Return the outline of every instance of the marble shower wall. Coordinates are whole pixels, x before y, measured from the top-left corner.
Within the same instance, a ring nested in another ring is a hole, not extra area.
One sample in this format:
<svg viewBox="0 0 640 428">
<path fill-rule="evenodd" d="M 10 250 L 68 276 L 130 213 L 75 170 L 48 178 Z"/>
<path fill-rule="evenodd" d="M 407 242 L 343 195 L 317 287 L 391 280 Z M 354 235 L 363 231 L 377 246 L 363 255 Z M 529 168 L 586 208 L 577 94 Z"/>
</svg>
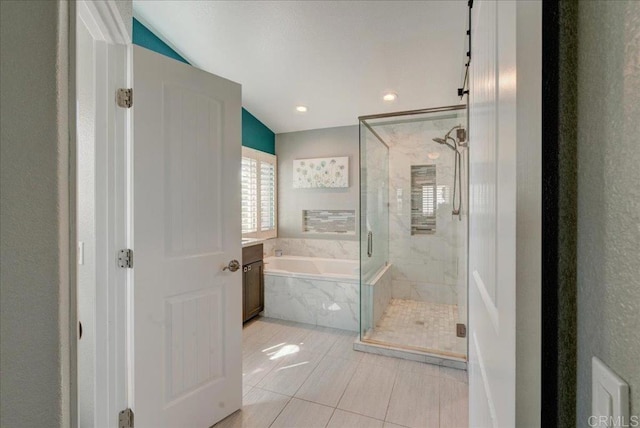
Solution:
<svg viewBox="0 0 640 428">
<path fill-rule="evenodd" d="M 389 123 L 375 128 L 389 145 L 389 233 L 390 239 L 389 260 L 392 265 L 392 294 L 394 298 L 410 299 L 449 304 L 460 304 L 466 302 L 466 249 L 466 184 L 463 190 L 463 221 L 451 214 L 454 173 L 454 153 L 450 148 L 433 142 L 432 138 L 441 137 L 455 125 L 466 122 L 462 116 L 453 115 L 449 118 L 424 121 Z M 436 165 L 436 186 L 444 186 L 444 200 L 437 203 L 436 216 L 436 232 L 432 234 L 411 235 L 411 165 Z M 464 175 L 462 183 L 467 183 Z"/>
</svg>

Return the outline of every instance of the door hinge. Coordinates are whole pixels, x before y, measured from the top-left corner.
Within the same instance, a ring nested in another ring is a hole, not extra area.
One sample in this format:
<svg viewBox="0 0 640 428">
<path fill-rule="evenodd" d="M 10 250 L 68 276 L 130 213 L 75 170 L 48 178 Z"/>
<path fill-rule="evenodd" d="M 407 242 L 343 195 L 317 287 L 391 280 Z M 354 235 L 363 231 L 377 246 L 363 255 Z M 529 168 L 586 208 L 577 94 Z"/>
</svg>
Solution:
<svg viewBox="0 0 640 428">
<path fill-rule="evenodd" d="M 129 408 L 119 412 L 118 423 L 118 428 L 134 428 L 134 415 L 133 411 Z"/>
<path fill-rule="evenodd" d="M 133 100 L 133 90 L 130 88 L 119 88 L 117 91 L 117 106 L 124 108 L 131 108 Z"/>
<path fill-rule="evenodd" d="M 130 249 L 124 249 L 119 251 L 118 256 L 118 266 L 121 268 L 132 268 L 133 266 L 133 251 Z"/>
<path fill-rule="evenodd" d="M 461 323 L 457 323 L 459 324 L 456 324 L 456 333 L 457 337 L 465 338 L 466 336 L 466 325 Z"/>
</svg>

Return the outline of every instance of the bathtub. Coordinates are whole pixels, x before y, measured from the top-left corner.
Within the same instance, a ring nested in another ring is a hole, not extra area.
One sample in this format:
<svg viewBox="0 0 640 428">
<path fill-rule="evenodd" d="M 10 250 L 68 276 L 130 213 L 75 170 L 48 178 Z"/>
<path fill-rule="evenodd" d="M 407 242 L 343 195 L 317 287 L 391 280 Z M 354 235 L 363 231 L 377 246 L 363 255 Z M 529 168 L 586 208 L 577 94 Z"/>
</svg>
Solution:
<svg viewBox="0 0 640 428">
<path fill-rule="evenodd" d="M 264 260 L 265 265 L 264 274 L 265 307 L 263 316 L 359 332 L 359 264 L 358 260 L 332 259 L 292 256 L 269 257 Z"/>
<path fill-rule="evenodd" d="M 359 261 L 353 260 L 306 257 L 292 256 L 282 256 L 280 257 L 269 257 L 264 260 L 265 268 L 265 274 L 324 280 L 333 279 L 348 282 L 359 282 Z"/>
</svg>

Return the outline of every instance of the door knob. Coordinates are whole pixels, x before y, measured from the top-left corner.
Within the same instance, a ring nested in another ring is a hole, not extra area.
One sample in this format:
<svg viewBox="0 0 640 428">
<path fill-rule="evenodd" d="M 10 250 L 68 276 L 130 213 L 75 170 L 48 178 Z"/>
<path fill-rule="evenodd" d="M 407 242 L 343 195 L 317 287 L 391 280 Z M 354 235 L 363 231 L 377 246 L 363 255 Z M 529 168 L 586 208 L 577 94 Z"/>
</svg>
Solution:
<svg viewBox="0 0 640 428">
<path fill-rule="evenodd" d="M 237 271 L 240 267 L 240 262 L 239 264 L 238 260 L 231 260 L 228 265 L 223 268 L 223 271 L 227 270 L 227 269 L 232 272 L 233 272 Z"/>
</svg>

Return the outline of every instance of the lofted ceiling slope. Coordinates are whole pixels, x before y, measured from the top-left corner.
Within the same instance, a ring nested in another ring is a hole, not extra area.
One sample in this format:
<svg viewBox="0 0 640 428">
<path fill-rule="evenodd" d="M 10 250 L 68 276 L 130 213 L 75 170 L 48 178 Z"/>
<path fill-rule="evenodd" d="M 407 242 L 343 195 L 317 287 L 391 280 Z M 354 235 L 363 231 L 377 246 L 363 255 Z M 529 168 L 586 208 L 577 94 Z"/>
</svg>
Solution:
<svg viewBox="0 0 640 428">
<path fill-rule="evenodd" d="M 357 124 L 358 116 L 379 113 L 459 104 L 456 90 L 462 79 L 467 8 L 465 1 L 161 1 L 134 0 L 134 16 L 164 41 L 197 67 L 242 84 L 244 107 L 277 133 Z M 383 102 L 382 95 L 388 91 L 396 92 L 399 98 L 393 103 Z M 306 105 L 309 112 L 302 114 L 294 111 L 297 105 Z"/>
</svg>

